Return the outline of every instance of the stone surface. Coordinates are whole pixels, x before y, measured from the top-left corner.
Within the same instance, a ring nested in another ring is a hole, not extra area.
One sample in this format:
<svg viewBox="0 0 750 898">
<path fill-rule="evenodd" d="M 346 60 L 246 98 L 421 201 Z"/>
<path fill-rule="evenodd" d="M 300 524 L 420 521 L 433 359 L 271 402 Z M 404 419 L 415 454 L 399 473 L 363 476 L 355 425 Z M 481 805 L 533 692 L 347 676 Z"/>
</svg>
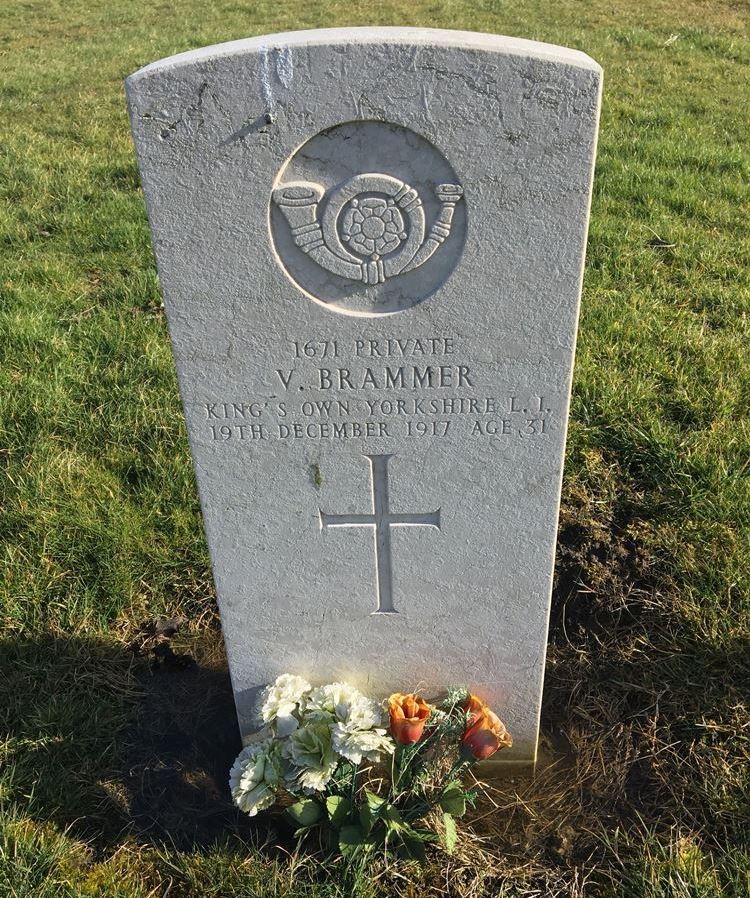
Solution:
<svg viewBox="0 0 750 898">
<path fill-rule="evenodd" d="M 187 421 L 241 728 L 247 733 L 258 688 L 286 670 L 319 682 L 343 677 L 375 695 L 420 688 L 428 695 L 449 684 L 467 683 L 493 705 L 516 741 L 503 760 L 529 761 L 535 758 L 565 435 L 600 98 L 599 65 L 577 51 L 491 35 L 412 29 L 345 29 L 279 34 L 206 48 L 149 65 L 127 79 L 129 108 Z"/>
</svg>

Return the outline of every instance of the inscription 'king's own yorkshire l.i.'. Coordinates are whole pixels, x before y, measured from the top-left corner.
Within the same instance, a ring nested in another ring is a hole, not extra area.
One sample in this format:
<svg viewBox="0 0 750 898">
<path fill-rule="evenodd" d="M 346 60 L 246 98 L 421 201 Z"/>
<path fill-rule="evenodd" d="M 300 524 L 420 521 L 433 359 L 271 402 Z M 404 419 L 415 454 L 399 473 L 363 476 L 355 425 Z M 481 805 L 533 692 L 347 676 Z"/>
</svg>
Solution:
<svg viewBox="0 0 750 898">
<path fill-rule="evenodd" d="M 533 42 L 462 32 L 380 28 L 312 31 L 268 36 L 198 50 L 146 66 L 126 81 L 130 114 L 188 429 L 242 735 L 255 729 L 253 711 L 259 690 L 285 670 L 319 683 L 345 679 L 373 695 L 416 689 L 430 695 L 451 684 L 468 684 L 502 716 L 515 740 L 500 762 L 533 763 L 536 753 L 561 476 L 600 99 L 601 70 L 583 53 Z"/>
</svg>

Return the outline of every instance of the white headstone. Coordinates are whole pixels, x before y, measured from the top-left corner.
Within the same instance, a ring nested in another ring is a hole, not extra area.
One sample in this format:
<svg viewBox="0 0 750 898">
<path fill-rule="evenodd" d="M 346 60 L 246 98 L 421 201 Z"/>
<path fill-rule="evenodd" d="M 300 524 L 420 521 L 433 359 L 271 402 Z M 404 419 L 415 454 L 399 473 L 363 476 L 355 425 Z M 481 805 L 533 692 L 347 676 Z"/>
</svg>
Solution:
<svg viewBox="0 0 750 898">
<path fill-rule="evenodd" d="M 279 34 L 209 47 L 148 65 L 127 80 L 127 97 L 189 432 L 241 729 L 249 732 L 257 689 L 287 670 L 318 682 L 345 678 L 374 696 L 418 688 L 428 695 L 448 685 L 465 684 L 488 701 L 513 733 L 514 747 L 502 760 L 529 761 L 535 758 L 566 427 L 600 100 L 601 69 L 580 51 L 476 33 L 400 28 L 355 28 Z"/>
</svg>

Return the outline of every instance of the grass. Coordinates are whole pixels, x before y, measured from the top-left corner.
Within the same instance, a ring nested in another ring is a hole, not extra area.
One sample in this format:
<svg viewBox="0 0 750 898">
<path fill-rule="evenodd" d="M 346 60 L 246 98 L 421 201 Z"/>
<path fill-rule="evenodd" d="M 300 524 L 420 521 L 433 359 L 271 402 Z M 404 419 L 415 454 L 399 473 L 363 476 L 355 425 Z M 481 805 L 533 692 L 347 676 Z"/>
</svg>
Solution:
<svg viewBox="0 0 750 898">
<path fill-rule="evenodd" d="M 750 234 L 748 229 L 750 8 L 747 2 L 495 2 L 388 0 L 369 6 L 341 2 L 27 2 L 3 3 L 0 57 L 3 139 L 0 148 L 0 465 L 2 565 L 0 597 L 0 896 L 44 898 L 347 896 L 593 896 L 597 898 L 740 898 L 748 893 L 750 860 L 750 564 Z M 353 871 L 295 850 L 282 820 L 242 821 L 228 805 L 224 777 L 237 743 L 204 538 L 123 97 L 122 78 L 146 62 L 201 45 L 253 34 L 335 24 L 407 24 L 505 33 L 579 47 L 603 64 L 606 82 L 564 490 L 543 722 L 546 750 L 556 761 L 533 782 L 495 783 L 454 858 L 434 850 L 425 870 Z M 185 618 L 177 636 L 160 635 L 155 620 Z"/>
</svg>

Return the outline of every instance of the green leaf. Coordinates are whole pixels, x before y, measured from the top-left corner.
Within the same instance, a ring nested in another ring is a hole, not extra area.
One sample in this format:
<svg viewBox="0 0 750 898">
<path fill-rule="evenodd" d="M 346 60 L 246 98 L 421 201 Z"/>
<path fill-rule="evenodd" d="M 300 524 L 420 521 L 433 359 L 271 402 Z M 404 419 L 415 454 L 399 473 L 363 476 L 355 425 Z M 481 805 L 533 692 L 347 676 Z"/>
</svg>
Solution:
<svg viewBox="0 0 750 898">
<path fill-rule="evenodd" d="M 315 828 L 314 826 L 306 826 L 302 827 L 298 827 L 294 830 L 294 834 L 295 838 L 299 839 Z"/>
<path fill-rule="evenodd" d="M 426 843 L 438 841 L 439 838 L 437 834 L 431 830 L 422 828 L 418 829 L 407 826 L 407 828 L 412 835 L 416 835 L 420 838 L 422 842 Z"/>
<path fill-rule="evenodd" d="M 409 827 L 400 833 L 400 838 L 401 844 L 397 850 L 399 855 L 406 859 L 416 860 L 423 865 L 426 863 L 426 856 L 424 842 L 420 835 Z"/>
<path fill-rule="evenodd" d="M 320 804 L 316 801 L 312 799 L 302 799 L 286 809 L 287 812 L 298 825 L 302 827 L 308 827 L 314 825 L 323 815 L 323 810 Z"/>
<path fill-rule="evenodd" d="M 384 803 L 380 809 L 378 815 L 385 823 L 388 832 L 396 832 L 405 828 L 405 824 L 397 808 L 393 804 Z"/>
<path fill-rule="evenodd" d="M 466 795 L 462 786 L 457 780 L 448 784 L 444 790 L 439 801 L 439 805 L 443 811 L 456 817 L 460 817 L 464 815 L 466 811 Z"/>
<path fill-rule="evenodd" d="M 445 827 L 445 846 L 448 853 L 451 854 L 455 849 L 457 841 L 457 829 L 454 817 L 448 813 L 443 813 L 443 819 Z"/>
<path fill-rule="evenodd" d="M 329 796 L 326 800 L 326 806 L 332 825 L 336 828 L 340 828 L 346 821 L 349 817 L 351 812 L 351 805 L 348 799 L 341 796 Z"/>
<path fill-rule="evenodd" d="M 385 802 L 385 800 L 369 789 L 365 788 L 365 796 L 370 809 L 377 812 Z"/>
<path fill-rule="evenodd" d="M 373 814 L 369 803 L 365 802 L 359 806 L 359 817 L 360 825 L 365 835 L 369 835 L 371 831 L 373 823 Z"/>
<path fill-rule="evenodd" d="M 343 855 L 352 854 L 360 846 L 364 843 L 364 836 L 361 828 L 357 825 L 345 825 L 341 827 L 339 834 L 339 849 Z"/>
</svg>

